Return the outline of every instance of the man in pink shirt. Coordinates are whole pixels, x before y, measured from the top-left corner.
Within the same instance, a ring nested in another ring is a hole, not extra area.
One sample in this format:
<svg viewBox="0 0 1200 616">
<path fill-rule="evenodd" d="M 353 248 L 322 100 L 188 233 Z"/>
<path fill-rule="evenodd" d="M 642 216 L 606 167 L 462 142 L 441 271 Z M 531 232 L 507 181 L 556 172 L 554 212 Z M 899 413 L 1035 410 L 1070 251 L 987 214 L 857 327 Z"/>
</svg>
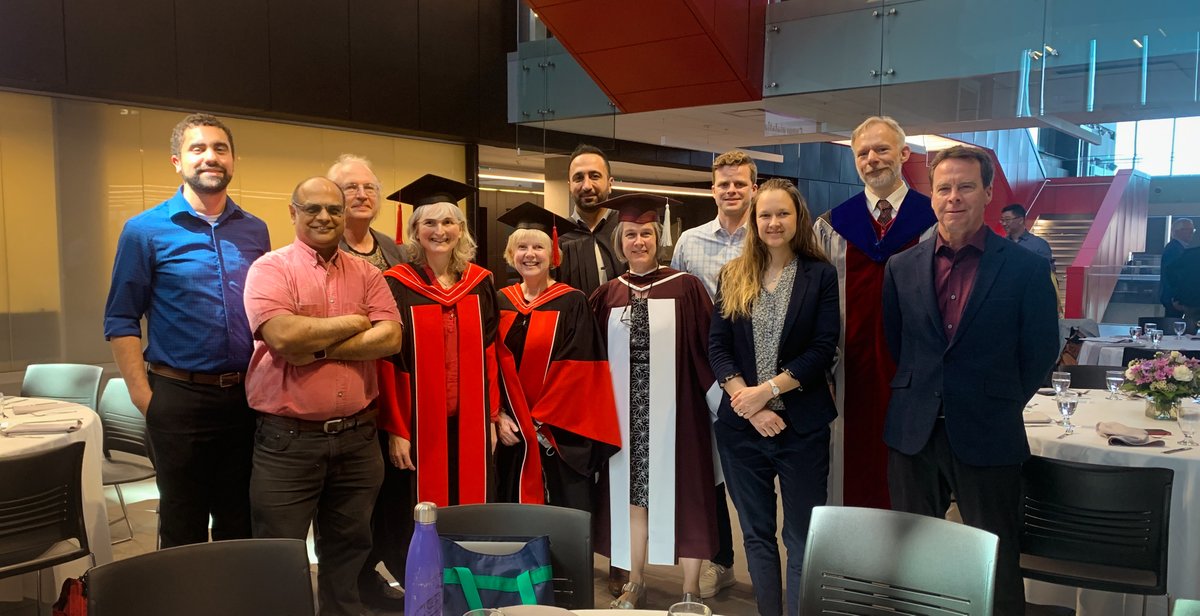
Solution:
<svg viewBox="0 0 1200 616">
<path fill-rule="evenodd" d="M 258 413 L 250 493 L 253 536 L 305 539 L 310 522 L 315 524 L 318 559 L 318 594 L 321 616 L 357 615 L 363 612 L 356 580 L 371 547 L 371 514 L 384 471 L 382 455 L 376 443 L 375 400 L 378 390 L 374 360 L 400 351 L 401 328 L 395 302 L 378 269 L 337 249 L 344 230 L 345 205 L 341 189 L 329 179 L 318 177 L 303 181 L 292 194 L 290 215 L 296 229 L 296 241 L 257 259 L 248 272 L 244 297 L 248 319 L 256 341 L 247 374 L 247 401 Z"/>
</svg>

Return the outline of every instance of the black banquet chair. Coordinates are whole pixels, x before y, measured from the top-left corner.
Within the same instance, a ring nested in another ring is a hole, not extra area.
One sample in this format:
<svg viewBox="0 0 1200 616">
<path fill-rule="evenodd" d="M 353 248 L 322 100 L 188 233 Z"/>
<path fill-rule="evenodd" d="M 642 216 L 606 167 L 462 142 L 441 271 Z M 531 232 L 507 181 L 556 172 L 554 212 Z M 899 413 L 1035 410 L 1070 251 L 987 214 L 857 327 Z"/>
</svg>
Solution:
<svg viewBox="0 0 1200 616">
<path fill-rule="evenodd" d="M 38 575 L 38 602 L 42 596 L 41 571 L 45 569 L 91 555 L 82 509 L 81 476 L 85 442 L 75 442 L 64 447 L 4 458 L 0 462 L 0 573 L 1 579 L 37 571 Z"/>
<path fill-rule="evenodd" d="M 439 533 L 449 535 L 476 535 L 501 537 L 545 535 L 549 536 L 556 606 L 567 609 L 594 609 L 593 561 L 591 533 L 591 514 L 580 510 L 544 505 L 500 503 L 446 506 L 438 510 L 437 527 Z"/>
<path fill-rule="evenodd" d="M 1065 366 L 1061 369 L 1071 374 L 1071 389 L 1096 389 L 1107 390 L 1106 375 L 1108 371 L 1122 371 L 1126 369 L 1120 366 L 1088 365 L 1079 364 Z"/>
<path fill-rule="evenodd" d="M 314 612 L 313 590 L 305 541 L 296 539 L 242 539 L 180 546 L 147 553 L 93 568 L 89 573 L 87 599 L 89 616 L 252 616 L 312 616 Z"/>
<path fill-rule="evenodd" d="M 941 519 L 902 512 L 867 508 L 822 506 L 813 509 L 802 569 L 799 613 L 808 616 L 823 614 L 843 616 L 881 616 L 887 614 L 918 616 L 992 616 L 998 539 L 993 533 Z"/>
<path fill-rule="evenodd" d="M 1166 594 L 1170 506 L 1174 470 L 1162 468 L 1137 468 L 1087 464 L 1033 456 L 1023 465 L 1024 522 L 1021 534 L 1021 566 L 1024 577 L 1051 583 L 1109 592 L 1158 596 Z"/>
</svg>

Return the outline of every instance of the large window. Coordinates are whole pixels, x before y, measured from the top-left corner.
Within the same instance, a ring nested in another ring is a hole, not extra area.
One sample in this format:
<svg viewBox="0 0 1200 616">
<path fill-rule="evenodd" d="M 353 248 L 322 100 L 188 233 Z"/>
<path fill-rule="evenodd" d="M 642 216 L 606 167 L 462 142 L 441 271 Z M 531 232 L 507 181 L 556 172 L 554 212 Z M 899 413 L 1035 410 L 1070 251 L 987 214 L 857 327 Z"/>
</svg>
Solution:
<svg viewBox="0 0 1200 616">
<path fill-rule="evenodd" d="M 1115 163 L 1119 169 L 1135 169 L 1153 176 L 1190 175 L 1200 174 L 1200 117 L 1189 117 L 1123 122 L 1116 124 Z"/>
</svg>

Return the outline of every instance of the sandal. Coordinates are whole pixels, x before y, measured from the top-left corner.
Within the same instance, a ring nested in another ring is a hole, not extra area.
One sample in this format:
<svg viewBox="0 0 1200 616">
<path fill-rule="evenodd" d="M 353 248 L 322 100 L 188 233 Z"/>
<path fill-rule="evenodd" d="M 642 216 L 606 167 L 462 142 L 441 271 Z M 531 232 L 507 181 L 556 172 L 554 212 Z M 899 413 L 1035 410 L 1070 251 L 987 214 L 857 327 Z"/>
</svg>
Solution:
<svg viewBox="0 0 1200 616">
<path fill-rule="evenodd" d="M 620 596 L 611 602 L 610 608 L 617 609 L 640 609 L 643 605 L 646 592 L 646 587 L 644 583 L 628 582 L 622 588 L 623 592 Z"/>
</svg>

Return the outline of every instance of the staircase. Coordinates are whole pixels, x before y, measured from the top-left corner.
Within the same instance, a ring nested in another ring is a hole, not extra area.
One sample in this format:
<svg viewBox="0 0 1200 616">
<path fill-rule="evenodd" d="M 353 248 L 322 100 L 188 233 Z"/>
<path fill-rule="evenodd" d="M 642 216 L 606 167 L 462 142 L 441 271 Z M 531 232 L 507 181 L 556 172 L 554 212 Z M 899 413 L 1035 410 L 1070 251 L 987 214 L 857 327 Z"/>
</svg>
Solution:
<svg viewBox="0 0 1200 616">
<path fill-rule="evenodd" d="M 1055 260 L 1056 274 L 1060 289 L 1065 289 L 1065 270 L 1073 263 L 1093 222 L 1090 215 L 1053 214 L 1041 216 L 1034 223 L 1030 231 L 1048 242 Z"/>
</svg>

